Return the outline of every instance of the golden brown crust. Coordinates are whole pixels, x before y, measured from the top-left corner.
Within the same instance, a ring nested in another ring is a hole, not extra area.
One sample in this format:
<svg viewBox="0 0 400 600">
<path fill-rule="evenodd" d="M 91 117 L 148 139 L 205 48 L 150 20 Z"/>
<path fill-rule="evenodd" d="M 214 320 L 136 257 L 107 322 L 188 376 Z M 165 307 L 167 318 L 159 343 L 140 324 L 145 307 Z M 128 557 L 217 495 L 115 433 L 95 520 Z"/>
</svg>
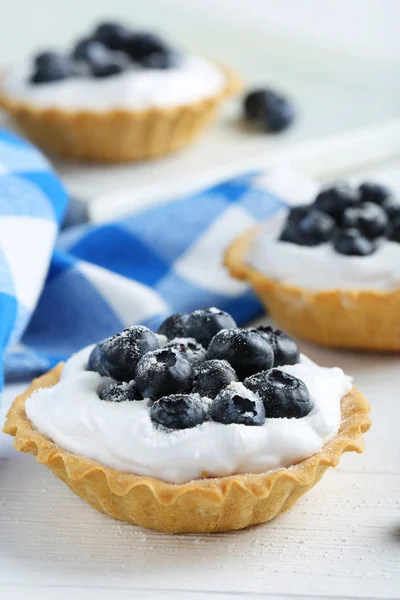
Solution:
<svg viewBox="0 0 400 600">
<path fill-rule="evenodd" d="M 8 413 L 4 431 L 15 437 L 14 444 L 17 450 L 35 455 L 38 461 L 47 466 L 76 493 L 95 508 L 118 519 L 145 527 L 170 533 L 197 532 L 210 532 L 234 530 L 269 521 L 292 506 L 301 496 L 319 481 L 327 468 L 338 464 L 341 454 L 348 451 L 362 452 L 364 447 L 362 434 L 370 428 L 369 405 L 363 395 L 354 388 L 342 401 L 342 422 L 338 435 L 323 447 L 322 451 L 292 467 L 264 474 L 253 474 L 196 480 L 180 485 L 169 484 L 157 479 L 121 472 L 107 467 L 93 460 L 74 455 L 58 447 L 48 438 L 37 431 L 27 417 L 25 411 L 25 399 L 38 389 L 55 385 L 59 380 L 63 365 L 59 366 L 34 381 L 26 392 L 15 399 Z"/>
<path fill-rule="evenodd" d="M 242 84 L 238 76 L 226 67 L 220 67 L 226 75 L 226 85 L 220 94 L 189 105 L 158 109 L 136 110 L 117 110 L 102 112 L 80 111 L 72 111 L 38 107 L 15 99 L 0 91 L 0 106 L 6 110 L 27 137 L 47 152 L 74 159 L 89 161 L 108 162 L 134 161 L 152 158 L 176 151 L 188 145 L 205 127 L 213 118 L 218 108 L 227 97 L 240 92 Z"/>
<path fill-rule="evenodd" d="M 246 257 L 253 239 L 260 230 L 259 225 L 234 241 L 225 253 L 225 264 L 233 277 L 249 282 L 271 314 L 272 318 L 286 330 L 309 341 L 333 347 L 394 352 L 400 351 L 400 289 L 392 291 L 357 290 L 343 290 L 311 291 L 278 282 L 270 279 L 247 264 Z"/>
</svg>

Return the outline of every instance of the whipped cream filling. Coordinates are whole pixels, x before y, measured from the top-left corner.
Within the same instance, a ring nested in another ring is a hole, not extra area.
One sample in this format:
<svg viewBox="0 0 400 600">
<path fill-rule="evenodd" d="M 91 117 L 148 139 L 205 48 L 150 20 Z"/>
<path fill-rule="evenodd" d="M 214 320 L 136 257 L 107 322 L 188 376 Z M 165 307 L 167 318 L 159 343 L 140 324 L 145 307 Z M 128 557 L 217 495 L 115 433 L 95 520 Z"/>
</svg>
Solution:
<svg viewBox="0 0 400 600">
<path fill-rule="evenodd" d="M 92 346 L 81 350 L 67 362 L 59 383 L 53 387 L 39 390 L 26 400 L 26 414 L 38 430 L 62 448 L 74 454 L 94 459 L 112 468 L 179 484 L 203 477 L 217 477 L 243 473 L 262 473 L 293 465 L 320 451 L 324 443 L 336 435 L 341 422 L 340 401 L 352 388 L 351 380 L 340 368 L 321 368 L 302 354 L 300 364 L 282 367 L 282 370 L 304 381 L 308 387 L 314 406 L 308 415 L 300 419 L 275 418 L 266 420 L 262 426 L 228 425 L 209 421 L 194 428 L 177 431 L 168 431 L 155 427 L 150 418 L 148 407 L 149 400 L 116 403 L 99 400 L 98 392 L 113 380 L 85 370 Z"/>
<path fill-rule="evenodd" d="M 164 108 L 187 105 L 216 95 L 222 91 L 226 84 L 226 78 L 221 69 L 203 57 L 189 54 L 185 56 L 181 65 L 171 69 L 133 69 L 106 78 L 76 77 L 50 83 L 32 84 L 29 80 L 33 68 L 30 60 L 11 66 L 2 78 L 1 87 L 4 92 L 15 100 L 41 107 L 75 110 L 105 111 L 123 109 L 141 110 L 151 108 Z"/>
<path fill-rule="evenodd" d="M 372 254 L 368 256 L 347 256 L 337 253 L 330 243 L 312 247 L 302 246 L 278 240 L 287 217 L 287 210 L 283 210 L 267 221 L 253 241 L 247 257 L 248 264 L 271 279 L 286 284 L 312 290 L 335 290 L 339 289 L 362 290 L 366 289 L 388 291 L 400 288 L 400 244 L 389 240 L 384 240 L 380 247 Z"/>
</svg>

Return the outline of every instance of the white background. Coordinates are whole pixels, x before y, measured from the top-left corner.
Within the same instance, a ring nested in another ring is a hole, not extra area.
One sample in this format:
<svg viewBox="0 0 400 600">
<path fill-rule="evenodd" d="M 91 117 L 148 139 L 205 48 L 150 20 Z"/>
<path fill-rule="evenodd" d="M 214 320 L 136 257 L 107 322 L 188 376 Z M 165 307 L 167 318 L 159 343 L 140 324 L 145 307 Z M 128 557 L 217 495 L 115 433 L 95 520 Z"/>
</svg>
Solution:
<svg viewBox="0 0 400 600">
<path fill-rule="evenodd" d="M 174 33 L 187 27 L 193 29 L 197 24 L 206 21 L 210 27 L 233 23 L 263 31 L 324 44 L 358 53 L 368 53 L 392 59 L 400 58 L 400 45 L 399 41 L 400 3 L 396 0 L 142 0 L 67 0 L 14 0 L 7 2 L 3 1 L 4 8 L 0 22 L 0 40 L 2 61 L 11 56 L 18 56 L 22 50 L 43 46 L 44 40 L 49 44 L 66 42 L 72 33 L 82 30 L 98 16 L 119 16 L 129 18 L 132 22 L 157 27 Z"/>
</svg>

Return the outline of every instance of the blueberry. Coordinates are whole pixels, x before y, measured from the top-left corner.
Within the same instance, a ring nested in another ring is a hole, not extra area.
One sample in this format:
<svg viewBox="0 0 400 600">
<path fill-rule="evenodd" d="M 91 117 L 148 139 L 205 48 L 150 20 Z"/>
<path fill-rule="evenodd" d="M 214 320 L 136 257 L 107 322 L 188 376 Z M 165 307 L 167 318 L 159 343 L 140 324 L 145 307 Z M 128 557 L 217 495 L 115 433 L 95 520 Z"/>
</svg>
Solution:
<svg viewBox="0 0 400 600">
<path fill-rule="evenodd" d="M 362 201 L 376 204 L 382 207 L 388 216 L 390 220 L 400 217 L 400 202 L 389 188 L 381 184 L 369 182 L 365 182 L 359 186 Z"/>
<path fill-rule="evenodd" d="M 189 392 L 192 382 L 192 366 L 182 353 L 173 348 L 165 348 L 146 353 L 139 361 L 137 365 L 135 380 L 138 388 L 143 396 L 154 399 L 173 394 Z"/>
<path fill-rule="evenodd" d="M 97 78 L 101 78 L 115 75 L 125 71 L 129 68 L 129 63 L 124 55 L 116 53 L 112 54 L 110 53 L 105 55 L 100 54 L 91 58 L 90 64 L 90 68 L 93 76 Z"/>
<path fill-rule="evenodd" d="M 220 359 L 228 361 L 232 365 L 240 380 L 253 374 L 272 367 L 274 360 L 274 354 L 271 344 L 255 329 L 227 329 L 219 332 L 212 340 L 208 349 L 207 354 L 207 359 Z"/>
<path fill-rule="evenodd" d="M 391 196 L 382 203 L 382 207 L 386 213 L 389 218 L 390 222 L 392 222 L 400 217 L 400 200 L 393 196 Z"/>
<path fill-rule="evenodd" d="M 89 357 L 88 361 L 87 370 L 97 372 L 102 376 L 108 376 L 105 370 L 105 366 L 103 362 L 103 345 L 104 341 L 98 343 L 93 349 Z"/>
<path fill-rule="evenodd" d="M 280 237 L 281 241 L 285 241 L 307 246 L 316 246 L 329 241 L 333 237 L 335 229 L 335 222 L 333 218 L 323 212 L 314 209 L 296 223 L 289 223 L 284 229 Z"/>
<path fill-rule="evenodd" d="M 297 343 L 292 338 L 282 331 L 278 329 L 275 329 L 269 326 L 259 326 L 257 329 L 268 341 L 271 345 L 274 353 L 274 360 L 273 367 L 296 364 L 300 359 L 300 352 Z"/>
<path fill-rule="evenodd" d="M 177 313 L 170 316 L 163 322 L 159 328 L 157 333 L 166 336 L 170 340 L 181 337 L 186 337 L 186 323 L 188 319 L 189 315 Z"/>
<path fill-rule="evenodd" d="M 382 205 L 382 203 L 392 195 L 391 191 L 385 186 L 377 183 L 369 182 L 364 182 L 359 186 L 359 190 L 361 197 L 361 202 L 371 202 L 375 204 Z"/>
<path fill-rule="evenodd" d="M 337 253 L 352 256 L 366 256 L 371 254 L 376 251 L 377 246 L 375 242 L 362 235 L 358 229 L 352 228 L 340 230 L 334 240 L 334 247 Z"/>
<path fill-rule="evenodd" d="M 309 214 L 311 207 L 310 205 L 299 205 L 291 208 L 288 214 L 287 221 L 288 225 L 290 223 L 296 224 Z"/>
<path fill-rule="evenodd" d="M 84 77 L 86 78 L 91 76 L 91 71 L 88 62 L 81 60 L 76 60 L 78 61 L 73 61 L 72 68 L 72 75 L 76 77 Z"/>
<path fill-rule="evenodd" d="M 259 396 L 264 405 L 266 418 L 301 418 L 309 414 L 313 407 L 313 404 L 308 389 L 304 382 L 278 369 L 274 369 L 269 371 L 260 373 L 247 378 L 244 382 L 245 386 Z"/>
<path fill-rule="evenodd" d="M 164 346 L 167 348 L 174 348 L 181 352 L 188 361 L 194 366 L 200 365 L 201 363 L 205 361 L 206 351 L 204 347 L 200 344 L 193 338 L 175 338 L 169 342 Z"/>
<path fill-rule="evenodd" d="M 299 245 L 305 245 L 297 224 L 293 222 L 291 223 L 287 223 L 284 227 L 280 235 L 279 239 L 280 241 L 294 244 Z"/>
<path fill-rule="evenodd" d="M 226 387 L 232 382 L 238 381 L 237 375 L 232 367 L 226 360 L 206 360 L 196 369 L 193 380 L 193 386 L 192 391 L 201 395 L 214 399 L 222 389 Z"/>
<path fill-rule="evenodd" d="M 239 424 L 251 426 L 259 426 L 264 424 L 265 420 L 265 411 L 263 403 L 258 396 L 248 389 L 243 386 L 243 384 L 234 382 L 219 393 L 214 400 L 210 409 L 210 415 L 213 420 L 225 424 Z"/>
<path fill-rule="evenodd" d="M 72 58 L 75 60 L 81 60 L 90 62 L 98 57 L 98 56 L 103 57 L 107 56 L 109 52 L 108 48 L 102 43 L 93 38 L 83 38 L 76 44 L 72 52 Z"/>
<path fill-rule="evenodd" d="M 106 340 L 100 344 L 101 361 L 100 374 L 108 376 L 118 381 L 125 381 L 129 382 L 135 378 L 135 372 L 139 359 L 148 352 L 157 349 L 159 346 L 158 341 L 154 333 L 144 326 L 132 326 L 127 328 L 120 333 Z"/>
<path fill-rule="evenodd" d="M 113 22 L 106 22 L 99 24 L 95 30 L 93 37 L 110 49 L 115 50 L 123 50 L 126 39 L 132 34 L 130 29 L 119 23 Z"/>
<path fill-rule="evenodd" d="M 102 389 L 99 395 L 100 400 L 111 402 L 134 401 L 138 401 L 143 399 L 134 381 L 132 381 L 129 383 L 125 382 L 121 383 L 115 383 L 108 386 Z"/>
<path fill-rule="evenodd" d="M 165 50 L 161 52 L 154 52 L 146 56 L 140 61 L 140 65 L 145 68 L 150 69 L 169 69 L 178 67 L 182 61 L 182 55 L 175 51 L 169 50 Z"/>
<path fill-rule="evenodd" d="M 132 33 L 124 40 L 124 51 L 135 61 L 140 63 L 151 55 L 167 53 L 169 49 L 164 40 L 159 36 L 149 33 Z"/>
<path fill-rule="evenodd" d="M 358 206 L 360 199 L 359 192 L 351 187 L 346 183 L 342 183 L 340 182 L 324 188 L 317 196 L 314 203 L 315 208 L 331 216 L 336 222 L 340 223 L 343 213 L 346 208 L 354 207 Z"/>
<path fill-rule="evenodd" d="M 54 51 L 43 51 L 34 57 L 34 63 L 35 67 L 39 68 L 54 62 L 56 62 L 63 58 L 61 54 Z"/>
<path fill-rule="evenodd" d="M 400 216 L 393 224 L 390 239 L 393 241 L 400 243 Z"/>
<path fill-rule="evenodd" d="M 344 211 L 341 224 L 344 229 L 354 228 L 358 229 L 365 236 L 370 239 L 374 239 L 383 236 L 387 235 L 389 226 L 389 220 L 387 215 L 383 209 L 376 204 L 369 202 L 365 202 L 358 208 L 349 208 Z"/>
<path fill-rule="evenodd" d="M 359 224 L 360 216 L 362 212 L 361 205 L 359 207 L 347 208 L 343 213 L 341 221 L 341 225 L 343 229 L 347 229 L 352 228 L 359 229 Z"/>
<path fill-rule="evenodd" d="M 208 309 L 204 309 L 197 310 L 190 314 L 186 323 L 186 333 L 188 337 L 193 337 L 206 348 L 207 348 L 212 339 L 217 333 L 223 329 L 229 329 L 237 327 L 236 323 L 232 317 L 227 313 L 219 309 L 213 307 Z"/>
<path fill-rule="evenodd" d="M 244 113 L 247 120 L 261 126 L 264 129 L 271 132 L 279 132 L 284 130 L 291 124 L 294 119 L 294 109 L 292 103 L 285 97 L 269 89 L 257 89 L 247 94 L 244 100 Z"/>
<path fill-rule="evenodd" d="M 159 398 L 153 403 L 150 409 L 150 417 L 153 422 L 166 428 L 175 430 L 179 430 L 196 427 L 201 424 L 207 419 L 208 413 L 208 405 L 203 401 L 198 394 L 175 394 Z"/>
<path fill-rule="evenodd" d="M 35 62 L 35 69 L 30 81 L 35 84 L 55 82 L 56 81 L 60 81 L 70 77 L 74 74 L 73 66 L 68 57 L 56 53 L 46 52 L 36 57 Z"/>
</svg>

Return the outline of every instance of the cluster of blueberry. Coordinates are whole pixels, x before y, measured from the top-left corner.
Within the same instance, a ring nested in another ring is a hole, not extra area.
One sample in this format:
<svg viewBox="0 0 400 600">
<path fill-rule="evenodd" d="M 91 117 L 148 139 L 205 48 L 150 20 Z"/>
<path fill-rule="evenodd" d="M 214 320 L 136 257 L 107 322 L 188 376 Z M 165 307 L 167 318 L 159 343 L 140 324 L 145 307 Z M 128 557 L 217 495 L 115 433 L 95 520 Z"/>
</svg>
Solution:
<svg viewBox="0 0 400 600">
<path fill-rule="evenodd" d="M 367 256 L 376 251 L 383 239 L 388 239 L 400 243 L 400 202 L 387 187 L 374 183 L 367 182 L 360 185 L 358 189 L 353 188 L 347 184 L 341 183 L 323 189 L 312 204 L 299 206 L 292 208 L 279 240 L 305 246 L 316 246 L 324 243 L 331 242 L 338 253 L 348 255 Z"/>
<path fill-rule="evenodd" d="M 106 77 L 120 73 L 129 69 L 139 68 L 152 69 L 167 69 L 178 65 L 181 58 L 180 54 L 170 48 L 162 38 L 151 33 L 134 31 L 122 24 L 106 22 L 99 25 L 91 35 L 78 41 L 71 53 L 66 55 L 49 51 L 40 53 L 34 60 L 35 69 L 30 81 L 35 84 L 62 80 L 71 77 L 91 76 L 96 77 Z"/>
<path fill-rule="evenodd" d="M 229 313 L 212 308 L 204 310 L 197 310 L 190 314 L 175 314 L 166 319 L 156 334 L 144 326 L 133 326 L 95 346 L 90 356 L 87 369 L 118 381 L 100 390 L 100 400 L 115 402 L 151 399 L 150 416 L 153 422 L 168 429 L 183 429 L 196 426 L 207 420 L 228 424 L 262 425 L 266 418 L 301 418 L 311 411 L 312 403 L 307 387 L 302 381 L 275 368 L 299 362 L 299 350 L 295 341 L 282 332 L 269 327 L 239 328 Z"/>
</svg>

